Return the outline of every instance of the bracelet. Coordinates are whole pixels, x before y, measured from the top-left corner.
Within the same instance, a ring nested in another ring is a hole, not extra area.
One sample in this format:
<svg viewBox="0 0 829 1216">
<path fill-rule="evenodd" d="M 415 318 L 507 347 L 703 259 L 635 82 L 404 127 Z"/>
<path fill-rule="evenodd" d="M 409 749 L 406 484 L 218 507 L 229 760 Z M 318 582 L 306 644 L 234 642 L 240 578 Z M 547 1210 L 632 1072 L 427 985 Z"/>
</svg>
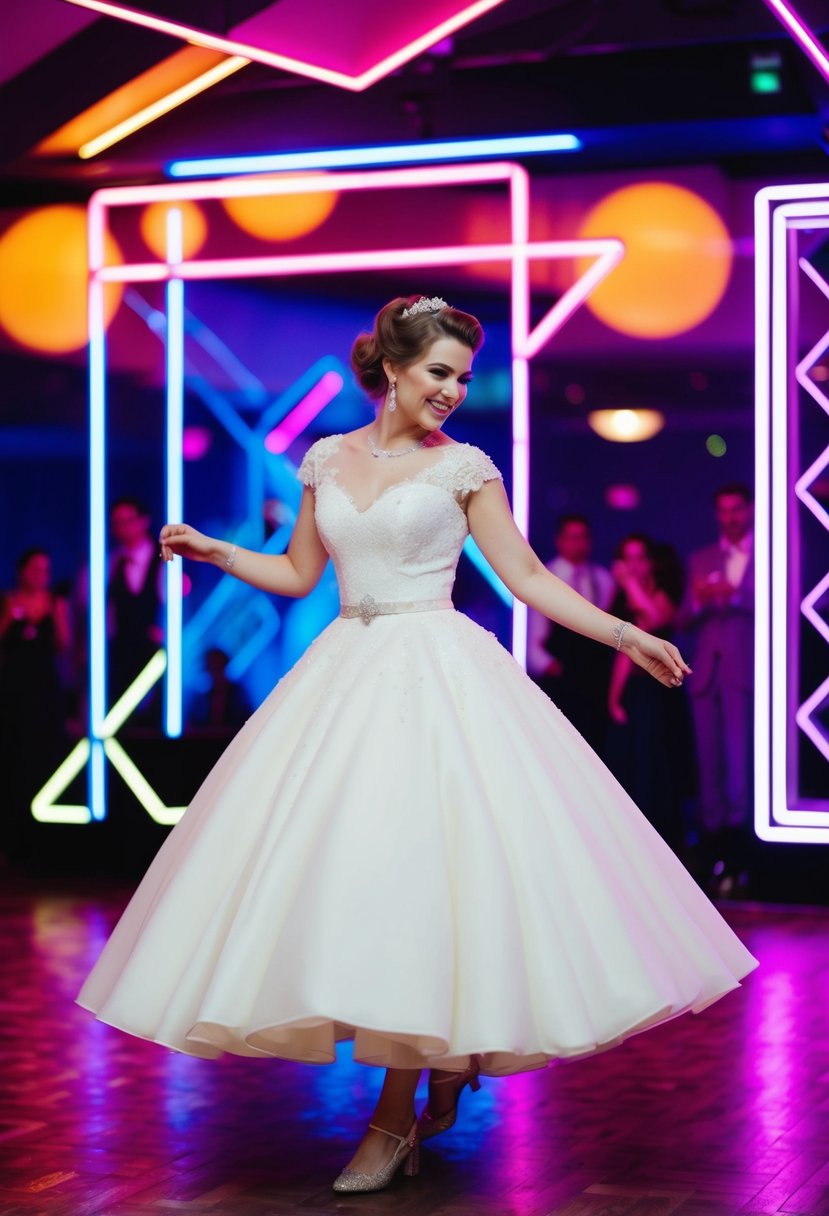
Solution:
<svg viewBox="0 0 829 1216">
<path fill-rule="evenodd" d="M 232 571 L 235 563 L 237 552 L 237 547 L 235 544 L 231 544 L 230 550 L 225 559 L 225 565 L 228 571 Z"/>
<path fill-rule="evenodd" d="M 625 633 L 630 626 L 632 622 L 625 621 L 617 623 L 613 628 L 612 637 L 617 651 L 620 652 Z"/>
</svg>

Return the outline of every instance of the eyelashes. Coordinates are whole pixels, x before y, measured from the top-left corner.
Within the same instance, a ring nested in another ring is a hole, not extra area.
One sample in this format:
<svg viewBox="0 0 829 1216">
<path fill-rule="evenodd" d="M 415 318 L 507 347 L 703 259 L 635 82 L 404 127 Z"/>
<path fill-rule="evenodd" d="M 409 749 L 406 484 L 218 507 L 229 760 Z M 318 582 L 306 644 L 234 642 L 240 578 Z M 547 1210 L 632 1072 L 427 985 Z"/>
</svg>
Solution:
<svg viewBox="0 0 829 1216">
<path fill-rule="evenodd" d="M 434 369 L 430 369 L 430 374 L 437 379 L 446 379 L 447 373 L 443 368 L 436 368 Z M 458 379 L 458 383 L 464 386 L 468 387 L 473 378 L 471 375 L 466 376 L 462 375 Z"/>
</svg>

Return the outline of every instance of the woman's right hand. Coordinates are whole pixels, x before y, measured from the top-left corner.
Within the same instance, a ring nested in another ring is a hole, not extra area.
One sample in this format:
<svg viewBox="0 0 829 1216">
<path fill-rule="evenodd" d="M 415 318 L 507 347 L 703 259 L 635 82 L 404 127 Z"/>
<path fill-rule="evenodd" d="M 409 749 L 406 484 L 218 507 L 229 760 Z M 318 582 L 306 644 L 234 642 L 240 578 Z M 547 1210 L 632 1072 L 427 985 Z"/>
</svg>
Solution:
<svg viewBox="0 0 829 1216">
<path fill-rule="evenodd" d="M 186 524 L 165 524 L 160 531 L 159 539 L 161 547 L 161 557 L 168 562 L 177 555 L 199 561 L 211 561 L 216 553 L 218 542 Z"/>
</svg>

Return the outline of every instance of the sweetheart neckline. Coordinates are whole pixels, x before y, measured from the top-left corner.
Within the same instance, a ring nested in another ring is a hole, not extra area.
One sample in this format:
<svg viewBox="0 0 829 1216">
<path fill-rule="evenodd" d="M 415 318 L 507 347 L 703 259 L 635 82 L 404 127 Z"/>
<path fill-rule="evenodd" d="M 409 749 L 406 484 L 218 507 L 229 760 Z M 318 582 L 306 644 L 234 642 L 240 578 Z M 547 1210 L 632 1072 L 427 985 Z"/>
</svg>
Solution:
<svg viewBox="0 0 829 1216">
<path fill-rule="evenodd" d="M 423 467 L 408 477 L 400 479 L 387 485 L 364 509 L 359 508 L 353 495 L 342 483 L 338 481 L 336 475 L 339 471 L 335 466 L 329 470 L 330 475 L 326 484 L 332 484 L 338 488 L 358 515 L 365 515 L 382 499 L 392 490 L 399 488 L 404 485 L 417 483 L 422 476 L 445 463 L 449 452 L 463 445 L 456 443 L 438 445 L 445 451 L 441 458 Z M 336 435 L 338 442 L 332 454 L 336 457 L 344 435 Z M 450 494 L 456 505 L 462 510 L 453 495 Z"/>
<path fill-rule="evenodd" d="M 428 470 L 420 470 L 420 472 L 408 478 L 401 479 L 389 485 L 376 496 L 368 506 L 363 509 L 359 508 L 350 491 L 333 477 L 322 484 L 337 489 L 350 505 L 357 516 L 367 515 L 390 491 L 398 489 L 402 486 L 419 483 L 420 475 Z M 459 511 L 465 516 L 465 512 L 451 492 L 438 485 L 432 485 L 431 487 L 447 494 Z M 424 484 L 429 485 L 426 481 Z"/>
</svg>

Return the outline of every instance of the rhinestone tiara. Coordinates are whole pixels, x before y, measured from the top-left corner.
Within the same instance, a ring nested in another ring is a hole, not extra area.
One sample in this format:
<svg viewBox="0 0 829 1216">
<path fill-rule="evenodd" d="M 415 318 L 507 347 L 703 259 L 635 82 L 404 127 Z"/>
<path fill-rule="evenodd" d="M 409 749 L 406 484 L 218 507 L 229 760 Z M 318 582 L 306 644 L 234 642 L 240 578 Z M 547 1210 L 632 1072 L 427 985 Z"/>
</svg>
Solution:
<svg viewBox="0 0 829 1216">
<path fill-rule="evenodd" d="M 402 311 L 402 317 L 404 318 L 423 313 L 433 313 L 450 306 L 440 297 L 427 298 L 423 296 L 415 303 Z"/>
</svg>

